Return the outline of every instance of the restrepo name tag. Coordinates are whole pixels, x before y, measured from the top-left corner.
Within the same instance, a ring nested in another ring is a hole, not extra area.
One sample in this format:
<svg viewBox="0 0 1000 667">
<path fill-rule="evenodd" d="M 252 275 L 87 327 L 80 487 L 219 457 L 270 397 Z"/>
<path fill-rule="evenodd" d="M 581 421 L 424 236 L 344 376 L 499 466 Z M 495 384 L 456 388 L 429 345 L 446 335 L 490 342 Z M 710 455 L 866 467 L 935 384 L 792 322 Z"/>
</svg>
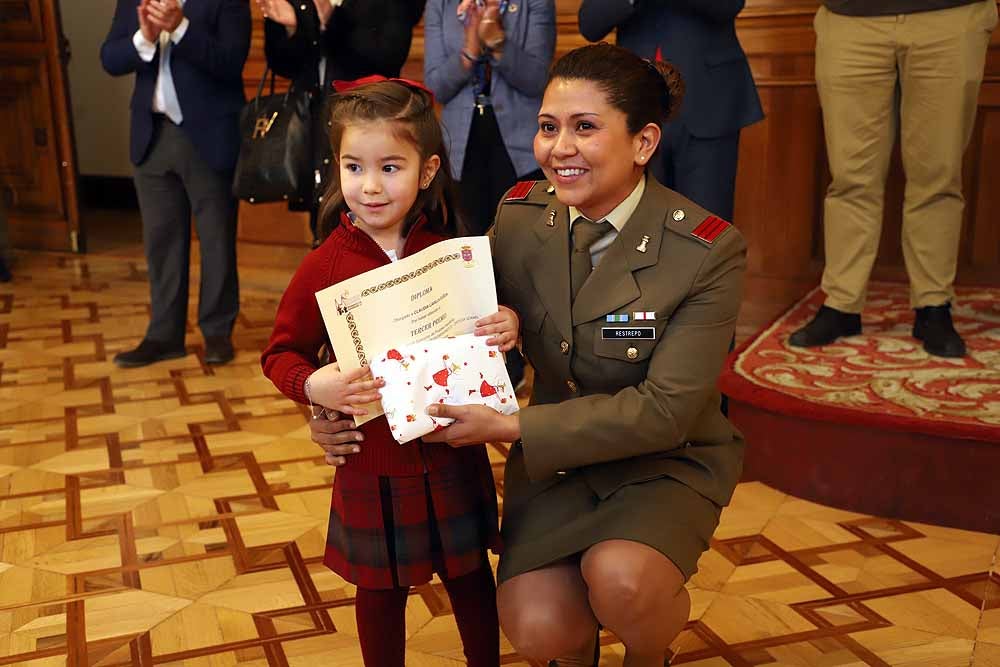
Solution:
<svg viewBox="0 0 1000 667">
<path fill-rule="evenodd" d="M 632 327 L 621 326 L 617 327 L 601 327 L 602 339 L 606 340 L 613 339 L 623 340 L 630 339 L 655 339 L 655 327 Z"/>
</svg>

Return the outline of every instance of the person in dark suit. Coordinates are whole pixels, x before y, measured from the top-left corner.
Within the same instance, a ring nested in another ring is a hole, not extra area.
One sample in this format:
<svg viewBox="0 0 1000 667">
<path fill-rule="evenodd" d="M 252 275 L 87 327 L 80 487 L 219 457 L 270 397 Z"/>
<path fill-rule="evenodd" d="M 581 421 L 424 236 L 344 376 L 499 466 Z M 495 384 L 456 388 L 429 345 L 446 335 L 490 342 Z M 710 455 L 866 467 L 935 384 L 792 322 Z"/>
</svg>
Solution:
<svg viewBox="0 0 1000 667">
<path fill-rule="evenodd" d="M 236 258 L 237 203 L 231 194 L 232 177 L 239 150 L 238 116 L 245 102 L 242 71 L 250 47 L 251 25 L 249 0 L 140 0 L 118 0 L 109 34 L 101 48 L 102 67 L 113 76 L 136 74 L 131 110 L 130 158 L 135 166 L 134 179 L 140 207 L 151 294 L 151 317 L 145 336 L 136 348 L 116 355 L 113 361 L 121 367 L 134 367 L 183 356 L 187 314 L 192 213 L 200 242 L 201 269 L 198 322 L 205 339 L 204 362 L 211 364 L 224 364 L 234 357 L 231 332 L 240 307 Z"/>
<path fill-rule="evenodd" d="M 399 76 L 409 54 L 414 26 L 419 22 L 424 10 L 424 0 L 307 0 L 292 2 L 288 0 L 256 0 L 265 19 L 265 52 L 268 65 L 279 75 L 291 80 L 294 85 L 312 92 L 313 164 L 313 187 L 303 203 L 291 203 L 289 208 L 309 211 L 314 242 L 319 242 L 322 231 L 317 228 L 317 214 L 326 185 L 332 157 L 326 136 L 327 120 L 324 113 L 327 98 L 334 80 L 349 81 L 376 74 L 391 78 Z"/>
<path fill-rule="evenodd" d="M 679 69 L 687 88 L 679 118 L 665 126 L 660 155 L 650 165 L 655 176 L 664 184 L 727 220 L 733 220 L 735 183 L 740 129 L 764 118 L 759 98 L 745 55 L 735 32 L 735 19 L 744 6 L 746 0 L 582 0 L 578 15 L 581 33 L 590 41 L 598 41 L 617 28 L 617 44 L 649 60 L 667 60 Z"/>
</svg>

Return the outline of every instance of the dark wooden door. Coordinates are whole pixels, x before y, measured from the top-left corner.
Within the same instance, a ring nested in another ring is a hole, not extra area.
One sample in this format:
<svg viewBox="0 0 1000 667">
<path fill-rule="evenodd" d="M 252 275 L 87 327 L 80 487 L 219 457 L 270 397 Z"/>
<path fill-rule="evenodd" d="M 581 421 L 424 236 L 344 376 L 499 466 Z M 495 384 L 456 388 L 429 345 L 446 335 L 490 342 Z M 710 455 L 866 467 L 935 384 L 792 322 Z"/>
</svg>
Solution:
<svg viewBox="0 0 1000 667">
<path fill-rule="evenodd" d="M 57 0 L 0 0 L 0 188 L 8 206 L 10 243 L 14 246 L 56 250 L 79 250 L 81 241 L 77 203 L 76 168 L 65 65 L 69 52 L 60 27 Z"/>
</svg>

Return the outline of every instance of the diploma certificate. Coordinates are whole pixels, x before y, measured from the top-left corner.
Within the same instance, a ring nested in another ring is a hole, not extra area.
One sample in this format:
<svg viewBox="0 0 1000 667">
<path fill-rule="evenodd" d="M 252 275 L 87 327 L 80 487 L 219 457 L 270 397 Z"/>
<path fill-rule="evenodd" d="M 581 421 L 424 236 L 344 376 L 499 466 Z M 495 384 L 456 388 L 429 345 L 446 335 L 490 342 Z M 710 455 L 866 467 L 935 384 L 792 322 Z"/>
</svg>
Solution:
<svg viewBox="0 0 1000 667">
<path fill-rule="evenodd" d="M 497 312 L 498 308 L 489 240 L 485 237 L 464 237 L 440 242 L 408 257 L 338 283 L 315 294 L 339 367 L 344 371 L 367 366 L 371 355 L 385 352 L 389 348 L 439 338 L 473 333 L 477 320 Z M 360 425 L 383 414 L 380 403 L 376 402 L 364 406 L 368 411 L 367 415 L 354 417 L 355 423 Z"/>
</svg>

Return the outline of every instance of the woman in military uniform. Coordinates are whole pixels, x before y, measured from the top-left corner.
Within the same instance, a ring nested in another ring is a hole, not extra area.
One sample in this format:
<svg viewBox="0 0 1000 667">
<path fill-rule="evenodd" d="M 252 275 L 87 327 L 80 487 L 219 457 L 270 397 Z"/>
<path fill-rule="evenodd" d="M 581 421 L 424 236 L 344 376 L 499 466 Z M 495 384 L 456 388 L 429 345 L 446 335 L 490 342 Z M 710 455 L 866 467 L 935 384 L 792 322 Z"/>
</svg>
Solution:
<svg viewBox="0 0 1000 667">
<path fill-rule="evenodd" d="M 618 47 L 602 43 L 572 51 L 554 65 L 540 111 L 534 152 L 550 183 L 522 183 L 507 193 L 491 233 L 499 300 L 520 313 L 523 350 L 536 371 L 531 405 L 509 417 L 482 406 L 435 406 L 439 414 L 457 418 L 459 422 L 427 438 L 459 444 L 496 440 L 514 442 L 505 471 L 503 535 L 506 549 L 500 561 L 498 602 L 503 629 L 518 653 L 537 660 L 557 659 L 560 665 L 592 663 L 597 623 L 613 631 L 624 642 L 628 667 L 662 666 L 667 647 L 689 617 L 690 600 L 683 583 L 693 575 L 740 474 L 744 442 L 721 413 L 717 382 L 733 332 L 741 296 L 746 247 L 738 230 L 646 176 L 646 166 L 659 146 L 661 124 L 679 107 L 683 87 L 676 72 L 666 63 L 650 63 Z"/>
<path fill-rule="evenodd" d="M 531 404 L 509 417 L 482 406 L 432 406 L 433 414 L 455 418 L 458 422 L 425 438 L 460 445 L 488 441 L 514 442 L 505 469 L 503 524 L 504 551 L 499 568 L 498 606 L 503 631 L 520 654 L 539 661 L 557 659 L 558 665 L 593 664 L 597 624 L 612 630 L 625 645 L 627 667 L 662 667 L 669 644 L 687 621 L 691 601 L 683 585 L 694 573 L 740 475 L 744 441 L 721 413 L 716 381 L 729 348 L 741 297 L 746 248 L 739 231 L 646 175 L 646 167 L 660 142 L 660 126 L 679 106 L 684 87 L 671 65 L 645 61 L 619 47 L 601 43 L 572 51 L 554 65 L 540 111 L 534 153 L 550 183 L 522 182 L 506 194 L 491 232 L 499 300 L 520 313 L 523 352 L 536 370 Z M 339 464 L 347 434 L 315 426 L 313 439 L 330 447 L 327 459 Z"/>
</svg>

